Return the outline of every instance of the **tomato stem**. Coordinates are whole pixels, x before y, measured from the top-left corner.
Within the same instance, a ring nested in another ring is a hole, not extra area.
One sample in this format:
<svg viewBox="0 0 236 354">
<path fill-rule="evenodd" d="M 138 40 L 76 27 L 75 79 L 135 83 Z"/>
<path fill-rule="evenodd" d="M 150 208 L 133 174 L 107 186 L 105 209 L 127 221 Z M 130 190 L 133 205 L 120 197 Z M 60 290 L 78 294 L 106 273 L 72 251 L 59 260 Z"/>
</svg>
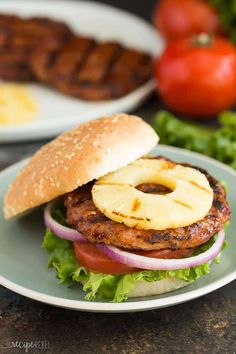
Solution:
<svg viewBox="0 0 236 354">
<path fill-rule="evenodd" d="M 195 46 L 206 47 L 210 46 L 212 42 L 212 36 L 208 35 L 210 34 L 204 33 L 200 33 L 200 34 L 193 36 L 192 44 Z"/>
</svg>

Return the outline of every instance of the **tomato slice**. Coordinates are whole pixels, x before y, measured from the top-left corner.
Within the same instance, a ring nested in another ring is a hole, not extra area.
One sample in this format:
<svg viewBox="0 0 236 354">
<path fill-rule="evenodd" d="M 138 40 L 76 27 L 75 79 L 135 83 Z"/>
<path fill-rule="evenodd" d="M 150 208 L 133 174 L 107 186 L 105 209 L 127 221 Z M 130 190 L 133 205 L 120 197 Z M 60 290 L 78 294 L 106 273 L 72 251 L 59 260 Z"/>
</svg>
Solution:
<svg viewBox="0 0 236 354">
<path fill-rule="evenodd" d="M 108 274 L 125 274 L 132 273 L 136 271 L 140 271 L 140 269 L 128 266 L 112 259 L 105 255 L 101 249 L 97 248 L 95 244 L 89 243 L 74 242 L 74 248 L 77 260 L 78 260 L 79 264 L 89 270 L 101 273 Z M 168 249 L 153 251 L 139 251 L 131 252 L 136 254 L 148 257 L 165 259 L 182 258 L 189 256 L 193 253 L 194 249 L 180 249 L 174 250 Z"/>
<path fill-rule="evenodd" d="M 89 270 L 101 273 L 108 274 L 125 274 L 132 273 L 139 270 L 139 269 L 127 266 L 127 265 L 118 262 L 106 256 L 101 249 L 97 248 L 95 244 L 89 243 L 74 242 L 74 248 L 77 260 L 78 260 L 79 264 Z"/>
</svg>

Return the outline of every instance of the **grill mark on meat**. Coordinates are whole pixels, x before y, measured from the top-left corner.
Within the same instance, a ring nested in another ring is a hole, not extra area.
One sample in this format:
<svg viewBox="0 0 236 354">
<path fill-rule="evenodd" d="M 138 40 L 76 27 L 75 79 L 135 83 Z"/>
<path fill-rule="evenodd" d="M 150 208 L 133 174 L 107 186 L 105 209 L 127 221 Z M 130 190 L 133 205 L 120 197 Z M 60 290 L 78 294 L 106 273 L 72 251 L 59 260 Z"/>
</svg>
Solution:
<svg viewBox="0 0 236 354">
<path fill-rule="evenodd" d="M 67 42 L 66 40 L 51 44 L 46 43 L 36 49 L 31 57 L 31 67 L 37 77 L 40 81 L 45 82 L 49 84 L 53 80 L 56 87 L 59 82 L 62 87 L 65 79 L 72 81 L 74 72 L 79 64 L 83 61 L 83 57 L 86 56 L 90 48 L 92 49 L 96 42 L 94 40 L 83 37 L 71 35 Z M 74 47 L 76 46 L 77 48 L 76 53 Z"/>
<path fill-rule="evenodd" d="M 149 237 L 148 241 L 150 244 L 154 244 L 158 241 L 163 240 L 168 241 L 170 240 L 170 236 L 169 234 L 155 233 L 153 234 L 152 234 L 150 238 Z"/>
<path fill-rule="evenodd" d="M 76 82 L 77 76 L 76 72 L 80 72 L 80 71 L 83 67 L 85 64 L 91 53 L 97 45 L 97 43 L 95 40 L 87 38 L 88 43 L 83 53 L 82 47 L 81 50 L 80 57 L 75 66 L 73 71 L 72 71 L 68 77 L 69 80 L 75 82 Z M 66 77 L 65 79 L 67 80 Z M 59 85 L 59 82 L 58 83 Z"/>
<path fill-rule="evenodd" d="M 47 70 L 50 70 L 53 66 L 60 52 L 59 48 L 58 50 L 54 51 L 52 51 L 52 52 L 48 54 L 49 55 L 45 57 L 45 66 Z M 46 81 L 46 76 L 45 79 Z"/>
<path fill-rule="evenodd" d="M 213 205 L 219 210 L 222 210 L 224 208 L 224 204 L 220 201 L 217 200 L 213 201 Z"/>
<path fill-rule="evenodd" d="M 67 223 L 83 234 L 90 242 L 110 244 L 119 247 L 130 250 L 134 249 L 139 250 L 156 250 L 169 248 L 173 250 L 196 247 L 208 241 L 211 237 L 222 229 L 225 222 L 230 219 L 230 208 L 226 198 L 225 188 L 204 170 L 201 169 L 208 179 L 209 183 L 214 189 L 214 200 L 208 214 L 202 219 L 192 225 L 175 229 L 157 230 L 145 230 L 130 228 L 122 224 L 109 219 L 101 212 L 96 208 L 92 200 L 91 191 L 93 182 L 81 187 L 65 196 L 65 205 L 67 209 Z M 144 191 L 151 186 L 149 184 L 138 185 L 139 189 Z M 185 166 L 196 168 L 188 164 L 181 164 Z M 94 212 L 92 216 L 90 212 Z"/>
<path fill-rule="evenodd" d="M 80 70 L 83 66 L 93 49 L 96 45 L 96 41 L 92 39 L 78 36 L 79 37 L 74 37 L 63 47 L 58 50 L 58 54 L 55 57 L 54 62 L 51 67 L 49 74 L 51 80 L 55 81 L 55 84 L 59 85 L 64 83 L 64 80 L 67 80 L 71 82 L 75 81 L 75 76 L 76 72 Z M 75 53 L 75 47 L 78 48 Z"/>
<path fill-rule="evenodd" d="M 125 49 L 123 46 L 119 45 L 119 49 L 116 53 L 116 55 L 114 55 L 113 60 L 109 63 L 111 64 L 107 67 L 106 74 L 104 76 L 104 81 L 107 82 L 110 74 L 111 73 L 113 69 L 116 64 L 116 62 L 118 62 L 120 57 L 121 57 L 122 54 Z"/>
<path fill-rule="evenodd" d="M 90 52 L 77 74 L 76 78 L 78 82 L 91 84 L 91 83 L 95 84 L 99 83 L 104 80 L 111 66 L 118 54 L 121 50 L 121 46 L 116 43 L 111 43 L 107 43 L 99 44 Z"/>
<path fill-rule="evenodd" d="M 93 224 L 96 223 L 98 223 L 106 221 L 107 219 L 105 215 L 94 215 L 93 217 L 92 215 L 89 219 L 89 222 Z"/>
<path fill-rule="evenodd" d="M 192 239 L 191 238 L 190 234 L 189 236 L 174 236 L 174 240 L 181 241 L 188 240 Z"/>
<path fill-rule="evenodd" d="M 113 67 L 105 83 L 107 85 L 111 88 L 114 97 L 119 97 L 131 91 L 136 87 L 137 87 L 147 80 L 152 71 L 151 60 L 149 56 L 149 62 L 146 58 L 146 54 L 129 49 L 125 49 L 121 54 L 116 63 L 114 63 Z"/>
</svg>

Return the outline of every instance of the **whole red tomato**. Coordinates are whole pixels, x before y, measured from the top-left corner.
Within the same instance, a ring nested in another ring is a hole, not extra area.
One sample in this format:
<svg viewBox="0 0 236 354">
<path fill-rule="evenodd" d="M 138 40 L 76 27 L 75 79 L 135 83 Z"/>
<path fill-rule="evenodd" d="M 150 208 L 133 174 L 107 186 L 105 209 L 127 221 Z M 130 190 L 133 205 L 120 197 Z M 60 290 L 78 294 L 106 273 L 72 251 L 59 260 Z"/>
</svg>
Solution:
<svg viewBox="0 0 236 354">
<path fill-rule="evenodd" d="M 157 84 L 157 89 L 164 102 L 174 111 L 184 115 L 196 117 L 203 117 L 212 116 L 233 105 L 236 101 L 236 49 L 231 43 L 221 37 L 211 38 L 207 34 L 203 34 L 191 38 L 181 39 L 170 44 L 156 62 L 155 73 Z"/>
<path fill-rule="evenodd" d="M 202 0 L 161 0 L 156 7 L 154 14 L 154 26 L 161 32 L 165 39 L 169 42 L 173 40 L 188 36 L 192 34 L 196 34 L 204 32 L 211 34 L 218 34 L 221 32 L 221 28 L 217 13 L 206 1 Z"/>
</svg>

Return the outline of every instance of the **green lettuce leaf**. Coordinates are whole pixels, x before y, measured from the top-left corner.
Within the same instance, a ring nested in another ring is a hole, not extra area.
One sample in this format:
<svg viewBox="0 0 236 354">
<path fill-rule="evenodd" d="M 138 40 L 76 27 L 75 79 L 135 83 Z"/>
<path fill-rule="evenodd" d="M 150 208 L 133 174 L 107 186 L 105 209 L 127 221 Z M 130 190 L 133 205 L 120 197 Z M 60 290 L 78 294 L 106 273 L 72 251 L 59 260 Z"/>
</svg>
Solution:
<svg viewBox="0 0 236 354">
<path fill-rule="evenodd" d="M 160 143 L 180 147 L 207 155 L 216 159 L 236 169 L 236 113 L 231 111 L 225 111 L 220 113 L 218 117 L 220 128 L 214 128 L 192 123 L 188 121 L 178 118 L 169 112 L 165 111 L 160 111 L 155 117 L 152 123 L 152 125 L 160 137 Z"/>
<path fill-rule="evenodd" d="M 113 302 L 121 302 L 127 300 L 130 292 L 135 286 L 136 282 L 142 281 L 147 282 L 152 282 L 164 279 L 168 277 L 177 277 L 189 283 L 196 280 L 202 276 L 208 274 L 210 271 L 210 264 L 205 264 L 187 269 L 170 271 L 152 271 L 146 270 L 124 275 L 115 275 L 103 274 L 89 271 L 79 265 L 76 259 L 71 242 L 57 237 L 51 231 L 46 230 L 42 247 L 47 250 L 49 257 L 48 266 L 55 268 L 60 283 L 65 283 L 69 285 L 82 282 L 84 291 L 88 293 L 84 298 L 89 301 L 97 299 L 107 299 Z M 208 249 L 214 241 L 214 238 L 213 238 L 205 244 L 197 249 L 202 252 Z"/>
</svg>

